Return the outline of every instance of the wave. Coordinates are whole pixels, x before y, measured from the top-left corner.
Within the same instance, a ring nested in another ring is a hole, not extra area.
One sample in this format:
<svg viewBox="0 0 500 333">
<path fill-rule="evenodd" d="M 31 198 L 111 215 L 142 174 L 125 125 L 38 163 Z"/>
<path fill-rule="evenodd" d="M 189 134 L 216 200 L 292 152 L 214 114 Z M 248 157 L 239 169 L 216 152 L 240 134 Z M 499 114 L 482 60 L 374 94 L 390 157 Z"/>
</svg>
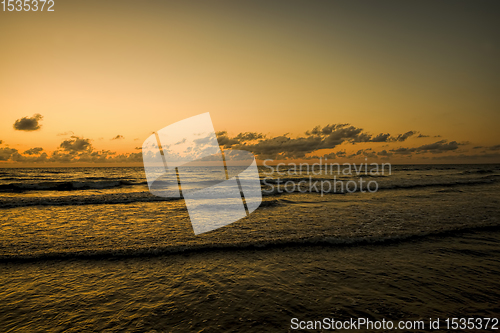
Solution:
<svg viewBox="0 0 500 333">
<path fill-rule="evenodd" d="M 500 225 L 493 224 L 471 226 L 460 226 L 434 231 L 405 234 L 381 236 L 342 237 L 328 236 L 320 236 L 304 238 L 299 237 L 262 239 L 257 239 L 252 241 L 232 243 L 228 242 L 212 243 L 185 243 L 168 246 L 153 247 L 149 246 L 117 249 L 94 249 L 59 251 L 28 254 L 6 254 L 0 255 L 0 263 L 11 262 L 28 262 L 48 260 L 72 260 L 76 259 L 91 260 L 101 260 L 127 258 L 153 257 L 186 253 L 203 253 L 221 251 L 261 250 L 276 249 L 284 249 L 294 247 L 309 247 L 320 246 L 349 247 L 383 245 L 388 245 L 401 242 L 430 240 L 436 238 L 454 236 L 458 234 L 483 231 L 500 231 Z"/>
<path fill-rule="evenodd" d="M 153 202 L 179 200 L 179 198 L 166 198 L 154 196 L 148 191 L 140 192 L 125 192 L 98 194 L 84 194 L 84 191 L 74 195 L 54 196 L 42 196 L 38 197 L 30 196 L 12 196 L 0 197 L 0 209 L 33 206 L 53 206 L 76 205 L 120 204 L 125 204 L 139 202 Z M 453 188 L 463 186 L 485 185 L 495 183 L 497 179 L 496 175 L 491 175 L 478 180 L 470 181 L 462 181 L 434 183 L 414 184 L 382 184 L 377 191 L 402 190 L 406 190 L 437 187 L 438 188 Z M 321 194 L 320 189 L 320 184 L 315 188 L 297 188 L 293 191 L 286 191 L 276 186 L 272 189 L 263 188 L 262 193 L 263 197 L 269 198 L 276 197 L 286 194 L 297 194 L 301 193 L 316 194 Z M 109 182 L 100 182 L 97 188 L 109 188 L 125 186 L 129 182 L 119 181 L 115 181 L 107 187 L 103 187 Z M 324 195 L 344 194 L 349 194 L 340 190 L 336 191 L 323 192 Z M 262 207 L 271 204 L 263 202 Z M 359 188 L 352 193 L 360 192 Z M 281 201 L 281 205 L 287 202 Z"/>
<path fill-rule="evenodd" d="M 149 192 L 134 192 L 132 193 L 111 193 L 100 195 L 73 195 L 53 197 L 4 197 L 0 199 L 0 208 L 4 209 L 31 206 L 55 206 L 78 205 L 120 204 L 125 204 L 139 202 L 154 202 L 179 200 L 179 198 L 166 198 L 154 196 Z"/>
<path fill-rule="evenodd" d="M 457 181 L 450 182 L 434 183 L 414 184 L 400 185 L 396 184 L 379 187 L 379 190 L 402 189 L 424 188 L 427 187 L 445 187 L 468 186 L 490 184 L 494 183 L 496 181 L 493 179 L 485 179 L 481 180 Z"/>
<path fill-rule="evenodd" d="M 433 183 L 394 184 L 378 184 L 377 191 L 398 190 L 406 190 L 423 188 L 444 187 L 451 187 L 468 186 L 492 184 L 496 182 L 496 177 L 487 176 L 481 179 Z M 316 186 L 303 186 L 299 188 L 299 186 L 294 186 L 292 191 L 292 186 L 287 186 L 286 191 L 283 185 L 264 188 L 263 191 L 263 196 L 276 196 L 284 194 L 297 193 L 316 193 L 321 194 L 321 179 L 312 179 L 312 185 L 317 181 Z M 336 194 L 343 194 L 361 192 L 361 189 L 358 182 L 358 186 L 355 190 L 350 184 L 350 191 L 339 189 L 339 185 L 335 191 L 332 185 L 331 191 L 325 186 L 325 191 L 323 191 L 323 195 Z M 363 190 L 367 191 L 368 187 L 367 183 L 365 181 Z M 300 180 L 295 180 L 293 183 L 297 185 Z M 307 178 L 305 185 L 311 184 Z M 337 183 L 341 183 L 343 180 L 337 180 Z M 344 186 L 347 186 L 346 181 L 343 181 Z M 324 179 L 327 181 L 334 182 L 330 179 Z M 370 187 L 371 191 L 375 188 Z"/>
<path fill-rule="evenodd" d="M 357 180 L 360 178 L 384 178 L 388 179 L 391 177 L 387 175 L 382 175 L 358 174 L 360 175 L 354 174 L 349 175 L 345 175 L 341 174 L 337 175 L 331 175 L 333 176 L 328 178 L 312 176 L 294 177 L 265 178 L 265 177 L 260 179 L 261 185 L 273 184 L 279 184 L 277 183 L 283 184 L 290 181 L 296 183 L 301 182 L 305 182 L 307 183 L 311 181 L 313 182 L 317 181 L 321 182 L 322 181 L 329 181 L 333 182 L 334 180 L 339 181 Z"/>
<path fill-rule="evenodd" d="M 183 198 L 167 198 L 155 196 L 150 193 L 151 192 L 144 192 L 122 193 L 111 193 L 100 195 L 74 195 L 55 197 L 6 197 L 0 198 L 0 209 L 4 209 L 24 207 L 35 206 L 62 206 L 85 205 L 121 204 L 176 201 Z M 263 200 L 260 207 L 271 207 L 285 203 L 284 201 L 271 199 L 267 200 Z"/>
<path fill-rule="evenodd" d="M 478 170 L 467 170 L 460 173 L 459 174 L 463 175 L 480 174 L 488 174 L 493 173 L 496 171 L 489 169 L 482 169 Z"/>
<path fill-rule="evenodd" d="M 94 189 L 106 189 L 136 185 L 146 185 L 147 181 L 135 182 L 127 180 L 115 179 L 117 180 L 111 180 L 103 178 L 99 180 L 85 181 L 56 181 L 33 183 L 16 183 L 0 184 L 0 192 L 8 192 L 17 193 L 29 191 L 68 191 Z"/>
</svg>

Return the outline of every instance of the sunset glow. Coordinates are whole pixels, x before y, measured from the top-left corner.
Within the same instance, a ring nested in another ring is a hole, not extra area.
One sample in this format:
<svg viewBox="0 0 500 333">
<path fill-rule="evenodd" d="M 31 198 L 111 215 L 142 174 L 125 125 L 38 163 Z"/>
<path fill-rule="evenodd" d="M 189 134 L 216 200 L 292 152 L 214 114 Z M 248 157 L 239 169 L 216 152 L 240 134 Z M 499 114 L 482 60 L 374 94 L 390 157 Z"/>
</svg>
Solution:
<svg viewBox="0 0 500 333">
<path fill-rule="evenodd" d="M 0 37 L 3 47 L 0 56 L 0 166 L 62 164 L 53 152 L 68 153 L 61 145 L 66 140 L 88 140 L 89 146 L 77 153 L 98 153 L 100 162 L 113 162 L 113 156 L 124 155 L 114 162 L 141 164 L 134 154 L 151 132 L 191 116 L 210 111 L 216 131 L 227 131 L 229 138 L 248 132 L 262 134 L 262 140 L 285 136 L 292 139 L 303 137 L 315 127 L 348 123 L 370 135 L 389 134 L 394 138 L 411 131 L 415 133 L 403 141 L 371 142 L 353 142 L 348 138 L 320 153 L 345 152 L 349 156 L 368 149 L 379 158 L 386 157 L 395 163 L 500 162 L 497 128 L 500 118 L 499 58 L 500 54 L 498 20 L 494 11 L 471 2 L 426 2 L 417 7 L 401 2 L 364 2 L 362 6 L 348 2 L 314 3 L 288 2 L 282 7 L 279 2 L 180 2 L 149 1 L 147 8 L 134 1 L 121 1 L 119 7 L 98 1 L 59 2 L 57 11 L 42 15 L 38 13 L 0 13 Z M 40 128 L 34 131 L 14 130 L 16 120 L 41 114 Z M 48 156 L 34 164 L 33 156 L 23 152 L 40 147 Z M 430 144 L 447 145 L 451 142 L 454 149 L 433 151 L 419 148 Z M 67 163 L 82 163 L 77 157 Z M 406 155 L 401 148 L 415 151 Z M 25 158 L 13 154 L 12 148 Z"/>
</svg>

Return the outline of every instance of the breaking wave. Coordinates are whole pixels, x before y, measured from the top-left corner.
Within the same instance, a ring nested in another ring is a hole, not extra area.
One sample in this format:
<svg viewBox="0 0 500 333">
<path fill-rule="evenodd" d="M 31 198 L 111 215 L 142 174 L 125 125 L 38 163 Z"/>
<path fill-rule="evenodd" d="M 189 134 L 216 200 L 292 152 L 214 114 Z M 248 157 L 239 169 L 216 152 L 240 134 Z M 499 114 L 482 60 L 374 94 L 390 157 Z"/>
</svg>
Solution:
<svg viewBox="0 0 500 333">
<path fill-rule="evenodd" d="M 33 183 L 16 183 L 0 184 L 0 192 L 11 192 L 16 193 L 30 191 L 73 191 L 91 189 L 106 189 L 117 188 L 126 186 L 141 185 L 147 184 L 147 182 L 131 182 L 133 181 L 115 179 L 111 180 L 101 180 L 69 181 L 56 181 Z"/>
<path fill-rule="evenodd" d="M 38 261 L 49 260 L 62 260 L 83 259 L 98 260 L 118 258 L 152 257 L 184 253 L 204 253 L 215 251 L 261 250 L 294 247 L 329 246 L 342 247 L 353 246 L 384 245 L 402 242 L 424 240 L 432 238 L 453 236 L 460 233 L 484 231 L 500 231 L 500 224 L 484 224 L 473 226 L 458 226 L 435 231 L 408 233 L 410 234 L 381 235 L 354 237 L 317 236 L 309 237 L 291 237 L 259 239 L 243 242 L 199 243 L 185 243 L 168 246 L 149 247 L 151 246 L 115 249 L 90 249 L 78 250 L 70 249 L 66 251 L 41 252 L 29 254 L 8 254 L 0 255 L 0 262 Z"/>
</svg>

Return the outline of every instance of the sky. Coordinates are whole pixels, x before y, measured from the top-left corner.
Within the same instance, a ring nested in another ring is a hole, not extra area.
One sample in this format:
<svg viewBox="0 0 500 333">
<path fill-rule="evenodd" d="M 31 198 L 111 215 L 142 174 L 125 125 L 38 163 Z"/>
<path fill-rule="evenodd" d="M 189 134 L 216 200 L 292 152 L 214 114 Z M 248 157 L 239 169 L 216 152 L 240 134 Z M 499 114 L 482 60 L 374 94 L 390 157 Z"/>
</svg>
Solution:
<svg viewBox="0 0 500 333">
<path fill-rule="evenodd" d="M 54 12 L 0 11 L 0 166 L 99 165 L 110 163 L 141 165 L 140 146 L 152 132 L 189 117 L 209 111 L 222 147 L 251 150 L 258 158 L 305 160 L 327 156 L 338 161 L 383 160 L 395 163 L 500 163 L 500 139 L 497 130 L 500 118 L 500 26 L 498 1 L 199 1 L 55 0 Z"/>
</svg>

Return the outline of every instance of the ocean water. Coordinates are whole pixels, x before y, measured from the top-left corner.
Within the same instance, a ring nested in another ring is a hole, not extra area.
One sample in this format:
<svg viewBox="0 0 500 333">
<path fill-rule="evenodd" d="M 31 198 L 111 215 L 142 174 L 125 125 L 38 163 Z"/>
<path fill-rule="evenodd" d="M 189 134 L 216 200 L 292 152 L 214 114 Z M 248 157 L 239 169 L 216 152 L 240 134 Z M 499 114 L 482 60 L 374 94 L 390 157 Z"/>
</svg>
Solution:
<svg viewBox="0 0 500 333">
<path fill-rule="evenodd" d="M 485 165 L 410 165 L 392 166 L 390 174 L 330 172 L 319 168 L 295 175 L 287 165 L 271 173 L 269 168 L 259 167 L 264 196 L 262 206 L 248 217 L 222 228 L 195 237 L 183 200 L 156 197 L 149 194 L 143 168 L 50 168 L 0 169 L 0 332 L 77 332 L 81 331 L 138 332 L 290 332 L 292 318 L 307 320 L 366 318 L 374 320 L 426 320 L 434 318 L 500 318 L 500 165 Z M 341 185 L 361 180 L 377 182 L 377 192 L 349 191 Z M 331 181 L 335 176 L 337 188 L 323 194 L 313 182 Z M 286 181 L 303 182 L 292 190 Z M 203 169 L 193 167 L 193 175 Z"/>
</svg>

